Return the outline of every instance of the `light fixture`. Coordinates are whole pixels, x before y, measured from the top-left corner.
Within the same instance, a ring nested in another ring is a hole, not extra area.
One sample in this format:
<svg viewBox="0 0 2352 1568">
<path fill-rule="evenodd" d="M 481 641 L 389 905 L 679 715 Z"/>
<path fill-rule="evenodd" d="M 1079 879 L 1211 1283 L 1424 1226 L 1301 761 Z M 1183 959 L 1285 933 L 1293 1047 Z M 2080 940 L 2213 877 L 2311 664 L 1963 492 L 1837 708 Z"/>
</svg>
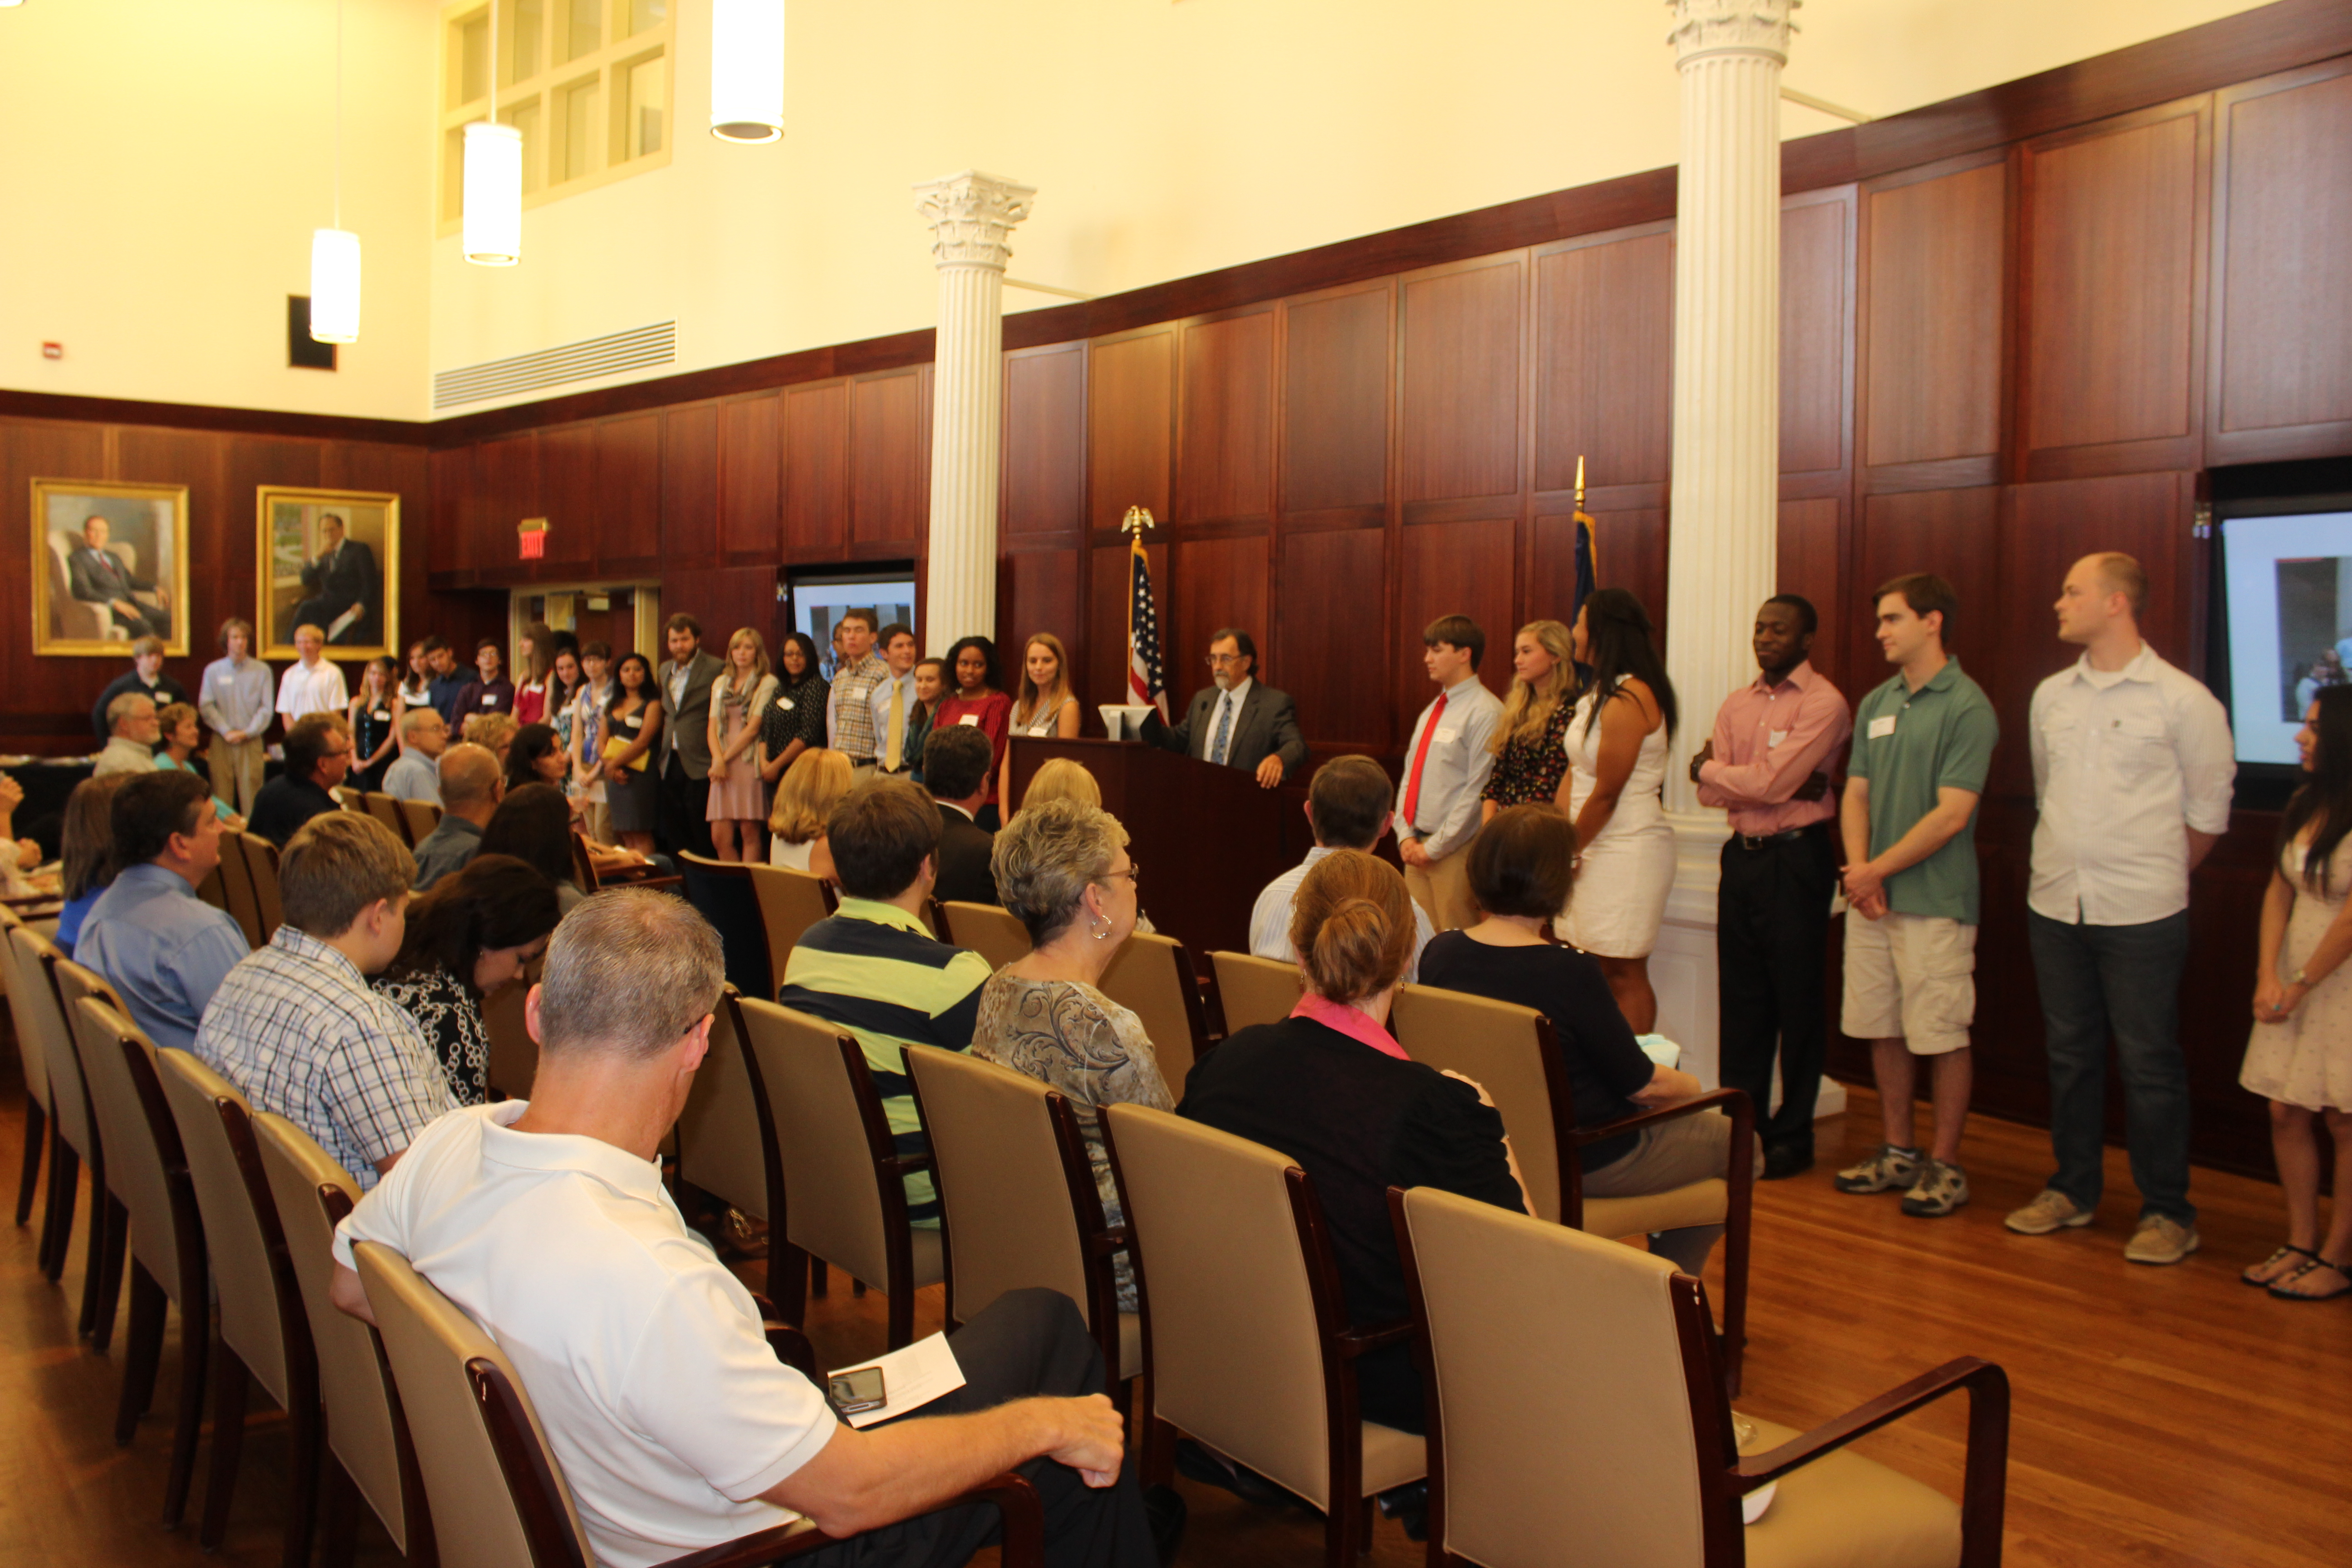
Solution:
<svg viewBox="0 0 2352 1568">
<path fill-rule="evenodd" d="M 713 0 L 710 133 L 726 142 L 758 143 L 780 140 L 783 133 L 784 0 Z"/>
<path fill-rule="evenodd" d="M 310 331 L 314 342 L 348 344 L 358 341 L 361 309 L 362 258 L 357 234 L 341 229 L 340 206 L 342 104 L 343 5 L 338 0 L 334 171 L 334 227 L 314 230 L 311 249 Z"/>
<path fill-rule="evenodd" d="M 464 126 L 462 248 L 467 262 L 500 268 L 518 264 L 520 258 L 523 147 L 520 130 L 496 119 L 497 3 L 491 0 L 488 45 L 489 110 L 485 120 Z"/>
</svg>

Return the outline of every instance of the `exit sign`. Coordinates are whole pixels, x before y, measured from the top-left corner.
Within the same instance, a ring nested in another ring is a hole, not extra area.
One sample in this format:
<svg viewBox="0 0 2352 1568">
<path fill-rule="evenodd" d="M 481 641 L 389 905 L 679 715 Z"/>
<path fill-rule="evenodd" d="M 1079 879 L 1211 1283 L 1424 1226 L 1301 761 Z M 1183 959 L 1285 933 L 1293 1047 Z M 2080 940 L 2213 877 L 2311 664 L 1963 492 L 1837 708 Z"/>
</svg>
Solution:
<svg viewBox="0 0 2352 1568">
<path fill-rule="evenodd" d="M 527 561 L 544 559 L 548 520 L 541 518 L 522 521 L 518 526 L 519 541 L 519 558 Z"/>
</svg>

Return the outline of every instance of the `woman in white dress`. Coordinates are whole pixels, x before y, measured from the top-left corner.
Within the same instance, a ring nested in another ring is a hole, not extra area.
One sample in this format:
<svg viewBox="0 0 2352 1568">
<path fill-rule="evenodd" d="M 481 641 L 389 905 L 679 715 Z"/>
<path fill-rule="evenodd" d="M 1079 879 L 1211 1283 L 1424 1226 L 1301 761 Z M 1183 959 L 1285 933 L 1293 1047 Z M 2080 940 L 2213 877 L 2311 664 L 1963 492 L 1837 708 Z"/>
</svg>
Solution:
<svg viewBox="0 0 2352 1568">
<path fill-rule="evenodd" d="M 2241 1277 L 2282 1300 L 2319 1300 L 2352 1294 L 2352 1191 L 2345 1184 L 2352 1166 L 2352 686 L 2321 689 L 2296 738 L 2305 779 L 2282 816 L 2278 859 L 2263 906 L 2251 1034 L 2240 1083 L 2268 1100 L 2273 1150 L 2288 1217 L 2287 1242 Z M 2336 1184 L 2331 1223 L 2323 1240 L 2319 1226 L 2320 1123 L 2334 1142 Z"/>
<path fill-rule="evenodd" d="M 1638 599 L 1624 589 L 1606 588 L 1589 595 L 1571 630 L 1575 658 L 1593 672 L 1564 735 L 1570 770 L 1555 801 L 1575 826 L 1579 847 L 1576 897 L 1554 924 L 1559 938 L 1598 959 L 1625 1019 L 1638 1036 L 1654 1030 L 1658 1005 L 1646 969 L 1675 871 L 1675 840 L 1660 799 L 1668 746 L 1676 715 L 1675 698 L 1653 637 L 1650 620 Z"/>
<path fill-rule="evenodd" d="M 1066 653 L 1061 641 L 1052 634 L 1042 632 L 1030 637 L 1024 647 L 1022 679 L 1010 719 L 1009 734 L 1044 738 L 1076 738 L 1080 734 L 1081 711 L 1070 686 Z M 1011 816 L 1011 745 L 1007 743 L 996 796 Z"/>
</svg>

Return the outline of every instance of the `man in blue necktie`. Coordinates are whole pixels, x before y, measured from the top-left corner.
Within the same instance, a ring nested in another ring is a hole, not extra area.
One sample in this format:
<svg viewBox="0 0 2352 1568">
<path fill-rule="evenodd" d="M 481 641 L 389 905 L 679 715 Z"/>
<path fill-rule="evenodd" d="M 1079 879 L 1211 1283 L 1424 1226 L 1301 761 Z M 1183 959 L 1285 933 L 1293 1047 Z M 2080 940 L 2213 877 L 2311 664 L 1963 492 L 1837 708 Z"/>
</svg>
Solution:
<svg viewBox="0 0 2352 1568">
<path fill-rule="evenodd" d="M 1275 788 L 1306 763 L 1307 752 L 1290 697 L 1255 680 L 1256 649 L 1247 631 L 1228 627 L 1213 637 L 1207 659 L 1214 685 L 1195 693 L 1183 723 L 1169 727 L 1153 711 L 1145 715 L 1142 736 L 1148 742 L 1215 763 L 1250 770 L 1262 788 Z"/>
</svg>

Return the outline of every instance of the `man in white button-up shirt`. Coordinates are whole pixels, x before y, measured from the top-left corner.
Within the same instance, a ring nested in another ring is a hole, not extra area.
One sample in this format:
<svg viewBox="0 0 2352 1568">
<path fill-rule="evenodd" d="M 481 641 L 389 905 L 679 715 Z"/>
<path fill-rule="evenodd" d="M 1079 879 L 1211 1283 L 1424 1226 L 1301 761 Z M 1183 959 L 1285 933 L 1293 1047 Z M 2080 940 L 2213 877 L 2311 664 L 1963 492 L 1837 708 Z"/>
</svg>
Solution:
<svg viewBox="0 0 2352 1568">
<path fill-rule="evenodd" d="M 2141 1264 L 2178 1263 L 2200 1246 L 2188 1194 L 2189 1092 L 2178 1036 L 2178 992 L 2189 952 L 2189 875 L 2228 828 L 2235 764 L 2223 706 L 2203 684 L 2168 663 L 2141 639 L 2137 618 L 2147 602 L 2147 577 L 2131 556 L 2110 552 L 2084 557 L 2069 571 L 2056 605 L 2061 639 L 2084 648 L 2075 665 L 2042 681 L 2032 700 L 2030 735 L 2039 818 L 2032 845 L 2028 930 L 2045 1018 L 2056 1170 L 2044 1191 L 2006 1220 L 2011 1230 L 2036 1236 L 2090 1224 L 2102 1196 L 2105 1051 L 2112 1032 L 2124 1079 L 2130 1163 L 2143 1208 L 2125 1257 Z"/>
</svg>

